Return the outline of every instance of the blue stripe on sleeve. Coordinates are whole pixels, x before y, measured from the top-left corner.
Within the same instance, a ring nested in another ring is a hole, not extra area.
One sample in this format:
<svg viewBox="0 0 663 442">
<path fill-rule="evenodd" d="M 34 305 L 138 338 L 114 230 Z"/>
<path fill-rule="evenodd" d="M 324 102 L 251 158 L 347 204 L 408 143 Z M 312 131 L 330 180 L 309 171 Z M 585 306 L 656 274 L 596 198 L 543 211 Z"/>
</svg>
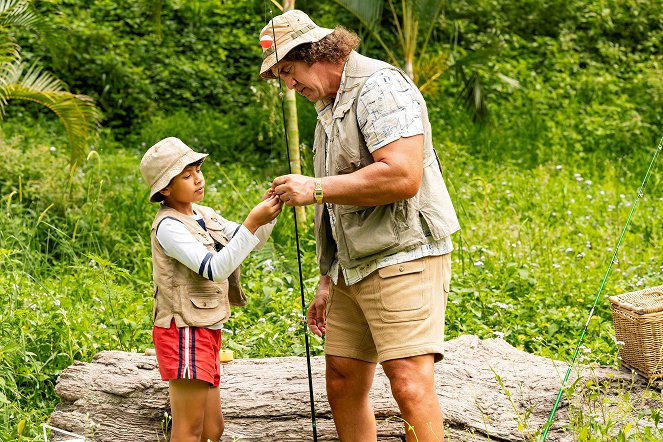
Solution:
<svg viewBox="0 0 663 442">
<path fill-rule="evenodd" d="M 210 260 L 212 256 L 212 252 L 208 252 L 206 256 L 204 257 L 202 261 L 198 272 L 200 276 L 203 276 L 204 271 L 206 266 Z"/>
<path fill-rule="evenodd" d="M 240 224 L 235 230 L 233 233 L 232 237 L 234 237 L 240 229 L 242 226 L 242 224 Z"/>
</svg>

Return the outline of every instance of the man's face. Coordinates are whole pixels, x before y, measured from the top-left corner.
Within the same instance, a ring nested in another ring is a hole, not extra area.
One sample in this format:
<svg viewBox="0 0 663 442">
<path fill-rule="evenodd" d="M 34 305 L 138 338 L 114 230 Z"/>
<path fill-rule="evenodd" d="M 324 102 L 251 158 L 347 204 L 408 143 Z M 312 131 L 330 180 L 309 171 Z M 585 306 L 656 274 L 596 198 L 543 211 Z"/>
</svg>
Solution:
<svg viewBox="0 0 663 442">
<path fill-rule="evenodd" d="M 331 76 L 323 63 L 317 62 L 310 65 L 302 61 L 291 61 L 288 60 L 280 62 L 272 68 L 272 72 L 275 77 L 279 75 L 289 89 L 294 89 L 301 95 L 310 101 L 315 102 L 326 97 L 335 97 L 338 86 L 337 84 L 335 89 L 331 83 Z"/>
</svg>

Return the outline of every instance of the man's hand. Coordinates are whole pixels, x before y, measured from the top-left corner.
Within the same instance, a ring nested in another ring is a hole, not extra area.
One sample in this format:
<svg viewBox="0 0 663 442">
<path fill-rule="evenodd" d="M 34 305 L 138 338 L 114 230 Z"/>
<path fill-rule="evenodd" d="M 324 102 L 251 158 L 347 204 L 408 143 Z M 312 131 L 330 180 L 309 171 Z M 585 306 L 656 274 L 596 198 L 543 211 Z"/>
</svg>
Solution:
<svg viewBox="0 0 663 442">
<path fill-rule="evenodd" d="M 326 310 L 329 294 L 330 276 L 322 276 L 315 296 L 309 307 L 307 315 L 307 324 L 310 330 L 317 336 L 322 337 L 326 331 Z"/>
<path fill-rule="evenodd" d="M 315 179 L 311 177 L 295 174 L 290 174 L 275 178 L 272 183 L 272 188 L 281 201 L 290 206 L 303 206 L 315 203 L 314 193 L 315 187 Z"/>
</svg>

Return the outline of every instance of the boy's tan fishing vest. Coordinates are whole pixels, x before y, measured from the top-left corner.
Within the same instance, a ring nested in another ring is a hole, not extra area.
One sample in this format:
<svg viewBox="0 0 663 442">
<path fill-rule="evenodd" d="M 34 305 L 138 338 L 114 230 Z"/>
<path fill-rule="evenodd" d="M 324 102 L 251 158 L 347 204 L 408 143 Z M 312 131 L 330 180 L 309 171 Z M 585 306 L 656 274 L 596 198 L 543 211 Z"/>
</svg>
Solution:
<svg viewBox="0 0 663 442">
<path fill-rule="evenodd" d="M 230 305 L 245 305 L 246 299 L 239 283 L 239 268 L 224 282 L 215 282 L 201 276 L 178 261 L 166 255 L 156 237 L 157 228 L 163 219 L 172 218 L 183 223 L 186 228 L 211 252 L 216 253 L 215 241 L 224 246 L 229 242 L 224 232 L 225 222 L 210 208 L 194 204 L 193 208 L 196 213 L 201 215 L 208 230 L 203 229 L 197 221 L 163 204 L 152 223 L 151 233 L 154 291 L 154 326 L 169 328 L 173 317 L 177 327 L 191 326 L 206 327 L 226 322 L 230 314 Z"/>
<path fill-rule="evenodd" d="M 439 240 L 452 234 L 460 228 L 449 194 L 441 174 L 440 164 L 432 143 L 432 134 L 425 101 L 416 87 L 402 71 L 386 63 L 363 56 L 353 51 L 346 64 L 344 86 L 337 92 L 330 140 L 327 144 L 327 136 L 321 121 L 317 123 L 314 142 L 314 166 L 316 178 L 326 176 L 325 160 L 329 166 L 329 176 L 351 173 L 374 162 L 357 122 L 357 98 L 366 80 L 374 73 L 382 69 L 397 70 L 412 85 L 421 105 L 424 134 L 424 171 L 420 189 L 414 197 L 382 206 L 356 206 L 335 204 L 331 206 L 336 219 L 335 230 L 337 241 L 333 240 L 327 204 L 315 205 L 315 221 L 318 265 L 322 274 L 327 274 L 336 253 L 341 265 L 345 268 L 352 268 L 384 256 L 427 243 L 421 220 L 428 226 L 433 239 Z"/>
</svg>

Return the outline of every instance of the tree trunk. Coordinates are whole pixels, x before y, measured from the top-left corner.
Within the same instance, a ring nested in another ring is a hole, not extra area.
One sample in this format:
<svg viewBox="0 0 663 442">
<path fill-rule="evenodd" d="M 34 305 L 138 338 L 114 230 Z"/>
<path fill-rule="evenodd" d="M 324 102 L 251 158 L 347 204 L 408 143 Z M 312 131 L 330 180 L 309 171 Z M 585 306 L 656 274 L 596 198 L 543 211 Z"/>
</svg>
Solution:
<svg viewBox="0 0 663 442">
<path fill-rule="evenodd" d="M 446 343 L 445 359 L 435 367 L 437 392 L 444 412 L 447 439 L 457 441 L 517 441 L 525 439 L 545 424 L 560 386 L 560 380 L 567 368 L 566 364 L 523 352 L 500 339 L 479 340 L 476 336 L 462 336 Z M 169 411 L 168 384 L 160 379 L 155 357 L 115 351 L 103 351 L 95 356 L 91 363 L 78 362 L 63 371 L 56 385 L 56 392 L 63 399 L 51 416 L 51 425 L 86 436 L 92 442 L 151 442 L 164 439 L 165 413 Z M 221 441 L 310 441 L 312 436 L 306 360 L 299 356 L 261 359 L 237 359 L 223 367 L 220 391 L 227 430 Z M 402 423 L 387 420 L 400 414 L 390 393 L 389 382 L 378 365 L 371 395 L 378 426 L 379 441 L 400 441 L 404 434 Z M 313 357 L 312 365 L 318 440 L 337 440 L 324 386 L 324 357 Z M 575 372 L 592 379 L 595 385 L 622 386 L 632 398 L 641 397 L 646 383 L 633 379 L 630 372 L 603 367 L 581 367 Z M 572 441 L 574 436 L 563 428 L 569 421 L 569 404 L 565 396 L 547 441 Z M 575 389 L 577 395 L 586 383 L 578 383 Z M 613 401 L 611 407 L 618 407 L 624 403 Z M 620 422 L 627 422 L 622 412 Z"/>
</svg>

